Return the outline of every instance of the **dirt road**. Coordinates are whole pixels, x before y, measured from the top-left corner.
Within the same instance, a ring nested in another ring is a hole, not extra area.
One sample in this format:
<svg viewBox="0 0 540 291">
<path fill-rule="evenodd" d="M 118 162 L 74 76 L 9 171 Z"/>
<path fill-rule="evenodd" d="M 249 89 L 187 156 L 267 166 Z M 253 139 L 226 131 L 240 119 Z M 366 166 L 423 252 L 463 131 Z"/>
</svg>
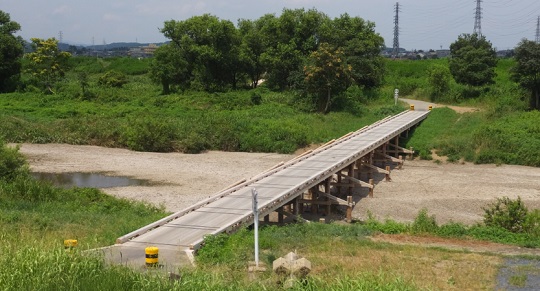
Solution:
<svg viewBox="0 0 540 291">
<path fill-rule="evenodd" d="M 97 172 L 115 176 L 125 176 L 152 181 L 152 186 L 136 186 L 108 188 L 104 191 L 115 196 L 146 201 L 158 205 L 164 205 L 167 210 L 176 211 L 187 207 L 215 193 L 238 180 L 251 177 L 280 162 L 290 159 L 292 155 L 252 153 L 211 152 L 195 155 L 176 153 L 151 153 L 135 152 L 124 149 L 107 148 L 92 146 L 78 146 L 59 144 L 23 144 L 20 151 L 27 157 L 33 171 L 58 173 L 65 172 Z M 361 219 L 366 218 L 368 211 L 381 219 L 390 218 L 402 221 L 412 221 L 421 208 L 427 208 L 430 214 L 434 214 L 439 222 L 454 221 L 468 223 L 479 222 L 482 218 L 482 207 L 502 196 L 515 198 L 519 195 L 530 208 L 540 208 L 540 168 L 516 166 L 475 165 L 469 164 L 438 164 L 428 161 L 406 161 L 403 170 L 394 170 L 391 175 L 392 182 L 379 181 L 376 185 L 374 198 L 362 198 L 366 192 L 360 192 L 355 195 L 357 203 L 353 212 L 354 216 Z"/>
</svg>

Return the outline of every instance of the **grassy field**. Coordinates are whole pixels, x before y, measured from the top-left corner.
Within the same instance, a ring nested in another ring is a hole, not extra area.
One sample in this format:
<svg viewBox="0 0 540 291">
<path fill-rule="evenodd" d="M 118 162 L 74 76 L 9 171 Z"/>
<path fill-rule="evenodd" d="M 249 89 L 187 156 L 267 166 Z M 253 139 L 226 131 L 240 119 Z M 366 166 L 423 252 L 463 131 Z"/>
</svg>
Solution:
<svg viewBox="0 0 540 291">
<path fill-rule="evenodd" d="M 335 138 L 404 109 L 392 105 L 393 88 L 399 87 L 402 96 L 428 100 L 433 98 L 425 73 L 433 64 L 444 64 L 445 60 L 388 62 L 388 74 L 385 86 L 377 91 L 350 90 L 338 103 L 340 110 L 326 115 L 316 114 L 293 92 L 273 92 L 263 88 L 220 93 L 184 92 L 162 96 L 159 87 L 148 80 L 146 61 L 123 59 L 103 60 L 76 58 L 66 80 L 58 84 L 55 95 L 45 95 L 30 87 L 21 92 L 0 95 L 0 139 L 11 142 L 90 144 L 146 151 L 181 151 L 194 153 L 209 149 L 290 153 L 301 147 Z M 245 229 L 232 236 L 211 237 L 197 258 L 198 268 L 181 270 L 182 281 L 171 281 L 118 266 L 108 266 L 100 259 L 84 255 L 78 251 L 112 244 L 117 237 L 166 215 L 163 210 L 141 203 L 113 198 L 93 189 L 61 189 L 32 180 L 24 167 L 14 175 L 8 174 L 17 164 L 16 154 L 4 151 L 2 142 L 0 169 L 0 273 L 1 290 L 109 290 L 113 289 L 142 290 L 199 290 L 203 289 L 244 290 L 279 289 L 283 280 L 270 272 L 262 273 L 256 281 L 249 280 L 245 270 L 247 262 L 252 258 L 252 233 Z M 268 265 L 276 258 L 294 250 L 312 261 L 314 268 L 308 279 L 293 286 L 299 290 L 348 290 L 493 289 L 501 256 L 374 243 L 365 238 L 375 232 L 424 234 L 467 239 L 481 239 L 532 247 L 540 246 L 538 229 L 533 233 L 512 233 L 501 228 L 452 224 L 438 226 L 425 214 L 421 214 L 411 226 L 391 221 L 349 225 L 329 224 L 299 224 L 280 228 L 268 227 L 261 230 L 261 258 Z M 524 94 L 508 79 L 508 69 L 512 64 L 511 59 L 499 62 L 497 82 L 493 87 L 473 90 L 451 83 L 449 92 L 439 97 L 436 101 L 480 107 L 480 112 L 459 114 L 449 109 L 435 109 L 404 145 L 415 147 L 422 158 L 429 159 L 433 149 L 455 161 L 463 159 L 480 163 L 504 163 L 540 166 L 540 113 L 525 111 Z M 119 89 L 98 84 L 101 76 L 112 69 L 124 73 L 128 82 Z M 62 240 L 75 237 L 80 243 L 77 252 L 67 252 L 63 249 Z M 87 88 L 83 91 L 80 80 L 82 71 L 88 74 Z"/>
</svg>

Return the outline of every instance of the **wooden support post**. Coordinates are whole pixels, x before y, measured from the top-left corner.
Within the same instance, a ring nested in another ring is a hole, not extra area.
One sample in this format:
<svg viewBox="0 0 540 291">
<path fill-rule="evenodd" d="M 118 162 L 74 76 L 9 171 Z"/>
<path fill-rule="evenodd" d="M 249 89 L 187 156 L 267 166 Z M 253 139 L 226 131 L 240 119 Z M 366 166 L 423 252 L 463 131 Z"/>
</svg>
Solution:
<svg viewBox="0 0 540 291">
<path fill-rule="evenodd" d="M 293 214 L 297 216 L 299 213 L 299 206 L 298 197 L 293 200 Z"/>
<path fill-rule="evenodd" d="M 264 221 L 265 223 L 269 223 L 270 221 L 270 216 L 269 215 L 265 215 L 264 217 Z"/>
<path fill-rule="evenodd" d="M 330 194 L 331 192 L 330 186 L 331 184 L 331 179 L 329 178 L 325 180 L 325 193 Z M 331 204 L 328 204 L 326 208 L 326 215 L 330 215 L 331 209 Z M 325 200 L 329 200 L 327 197 Z"/>
<path fill-rule="evenodd" d="M 372 198 L 373 198 L 374 190 L 374 181 L 373 179 L 369 179 L 369 183 L 372 187 L 369 188 L 369 197 Z"/>
<path fill-rule="evenodd" d="M 283 206 L 281 207 L 279 207 L 278 214 L 278 223 L 282 224 L 284 222 L 284 218 L 283 211 L 284 211 Z"/>
<path fill-rule="evenodd" d="M 361 179 L 361 173 L 362 163 L 362 159 L 359 159 L 355 162 L 357 171 L 355 176 L 354 177 L 358 178 L 356 179 Z"/>
<path fill-rule="evenodd" d="M 304 212 L 304 210 L 305 204 L 299 201 L 304 200 L 305 200 L 306 196 L 305 198 L 305 192 L 303 193 L 296 199 L 297 201 L 297 202 L 299 209 L 298 208 L 299 214 L 303 214 Z"/>
<path fill-rule="evenodd" d="M 314 202 L 317 200 L 317 196 L 318 196 L 316 191 L 314 191 L 314 190 L 318 190 L 318 186 L 314 186 L 315 189 L 311 190 L 310 189 L 311 195 L 311 201 L 312 199 L 311 208 L 311 213 L 316 214 L 317 214 L 318 205 Z"/>
<path fill-rule="evenodd" d="M 410 147 L 410 155 L 409 153 L 410 160 L 413 160 L 414 150 L 414 148 L 412 147 Z"/>
<path fill-rule="evenodd" d="M 354 177 L 354 164 L 353 162 L 350 166 L 349 164 L 348 171 L 348 176 L 353 177 Z M 347 194 L 349 195 L 352 195 L 352 190 L 354 186 L 351 182 L 349 188 L 348 186 L 348 190 Z"/>
<path fill-rule="evenodd" d="M 396 136 L 394 140 L 395 145 L 395 149 L 394 156 L 397 158 L 399 155 L 398 149 L 399 143 L 399 136 Z"/>
<path fill-rule="evenodd" d="M 390 174 L 390 166 L 386 166 L 385 170 L 388 172 L 385 174 L 385 179 L 388 183 L 389 182 L 391 181 Z"/>
<path fill-rule="evenodd" d="M 338 181 L 337 191 L 338 197 L 340 197 L 342 193 L 342 186 L 340 185 L 342 181 L 341 171 L 340 171 L 337 176 L 337 183 Z"/>
<path fill-rule="evenodd" d="M 352 220 L 352 207 L 353 205 L 352 196 L 347 196 L 347 200 L 348 204 L 346 214 L 346 219 L 349 224 Z"/>
<path fill-rule="evenodd" d="M 373 164 L 373 158 L 374 152 L 371 152 L 369 155 L 368 161 L 367 164 L 372 166 Z M 368 171 L 368 179 L 372 179 L 373 178 L 372 175 L 372 168 L 370 167 Z"/>
<path fill-rule="evenodd" d="M 403 156 L 399 155 L 399 158 L 400 162 L 398 164 L 398 169 L 401 170 L 404 162 L 403 160 Z"/>
</svg>

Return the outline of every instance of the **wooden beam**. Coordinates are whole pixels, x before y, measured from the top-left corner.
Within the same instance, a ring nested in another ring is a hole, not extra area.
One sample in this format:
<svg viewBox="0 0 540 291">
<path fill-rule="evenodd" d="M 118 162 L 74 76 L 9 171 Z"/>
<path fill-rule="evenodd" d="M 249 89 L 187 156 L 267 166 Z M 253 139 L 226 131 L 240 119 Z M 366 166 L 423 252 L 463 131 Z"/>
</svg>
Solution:
<svg viewBox="0 0 540 291">
<path fill-rule="evenodd" d="M 363 166 L 365 166 L 369 168 L 374 170 L 379 173 L 390 174 L 389 171 L 386 170 L 375 166 L 367 163 L 363 163 Z"/>
<path fill-rule="evenodd" d="M 395 147 L 398 151 L 408 154 L 414 154 L 414 150 L 411 148 L 412 149 L 408 149 L 398 146 L 399 145 L 389 144 L 391 146 Z"/>
<path fill-rule="evenodd" d="M 277 209 L 278 214 L 282 216 L 292 217 L 294 220 L 299 221 L 305 222 L 309 223 L 310 221 L 307 220 L 298 215 L 294 215 L 294 214 L 283 210 Z"/>
<path fill-rule="evenodd" d="M 350 181 L 363 187 L 373 188 L 373 185 L 360 180 L 353 177 L 348 176 L 343 174 L 339 174 L 344 177 Z"/>
<path fill-rule="evenodd" d="M 315 201 L 311 200 L 301 199 L 300 198 L 299 203 L 307 203 L 313 205 L 311 206 L 322 205 L 329 205 L 333 204 L 333 201 L 329 200 L 328 201 L 314 200 Z M 313 212 L 311 213 L 315 213 L 317 212 Z"/>
<path fill-rule="evenodd" d="M 348 205 L 347 201 L 346 201 L 342 199 L 332 195 L 328 193 L 320 192 L 319 190 L 318 194 L 322 196 L 327 198 L 332 202 L 334 202 L 334 204 L 343 205 L 347 206 Z"/>
</svg>

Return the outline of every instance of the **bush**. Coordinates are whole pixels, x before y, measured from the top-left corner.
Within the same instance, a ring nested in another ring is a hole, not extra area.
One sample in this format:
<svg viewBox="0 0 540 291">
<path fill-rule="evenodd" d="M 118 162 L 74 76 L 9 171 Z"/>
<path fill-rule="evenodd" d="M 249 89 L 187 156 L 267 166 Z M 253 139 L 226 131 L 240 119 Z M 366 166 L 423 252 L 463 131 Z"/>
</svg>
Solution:
<svg viewBox="0 0 540 291">
<path fill-rule="evenodd" d="M 125 130 L 123 137 L 128 148 L 133 150 L 140 151 L 168 152 L 173 150 L 174 131 L 171 125 L 166 122 L 151 118 L 142 118 L 131 123 Z"/>
<path fill-rule="evenodd" d="M 411 227 L 411 232 L 415 234 L 426 233 L 436 233 L 438 228 L 438 226 L 435 219 L 435 216 L 428 216 L 428 211 L 424 208 L 420 210 Z"/>
<path fill-rule="evenodd" d="M 540 238 L 540 210 L 535 208 L 532 212 L 528 212 L 524 225 L 524 230 L 533 237 Z"/>
<path fill-rule="evenodd" d="M 496 202 L 483 209 L 485 211 L 484 220 L 485 225 L 489 227 L 500 227 L 515 233 L 520 233 L 525 231 L 524 227 L 527 217 L 528 211 L 518 195 L 517 200 L 512 200 L 508 197 L 498 198 Z"/>
<path fill-rule="evenodd" d="M 120 72 L 111 70 L 107 72 L 99 78 L 98 84 L 104 86 L 119 88 L 128 83 L 128 81 L 126 75 Z"/>
<path fill-rule="evenodd" d="M 26 161 L 23 156 L 19 152 L 19 147 L 13 148 L 8 148 L 1 139 L 0 141 L 0 179 L 10 181 L 14 179 L 22 173 L 28 173 L 28 167 Z"/>
<path fill-rule="evenodd" d="M 254 105 L 260 105 L 262 102 L 262 96 L 260 94 L 256 93 L 252 93 L 251 98 L 251 103 Z"/>
<path fill-rule="evenodd" d="M 430 86 L 431 100 L 434 101 L 438 99 L 442 95 L 449 91 L 450 87 L 450 81 L 452 77 L 448 68 L 449 67 L 439 64 L 437 64 L 429 68 L 428 73 L 428 82 Z"/>
</svg>

